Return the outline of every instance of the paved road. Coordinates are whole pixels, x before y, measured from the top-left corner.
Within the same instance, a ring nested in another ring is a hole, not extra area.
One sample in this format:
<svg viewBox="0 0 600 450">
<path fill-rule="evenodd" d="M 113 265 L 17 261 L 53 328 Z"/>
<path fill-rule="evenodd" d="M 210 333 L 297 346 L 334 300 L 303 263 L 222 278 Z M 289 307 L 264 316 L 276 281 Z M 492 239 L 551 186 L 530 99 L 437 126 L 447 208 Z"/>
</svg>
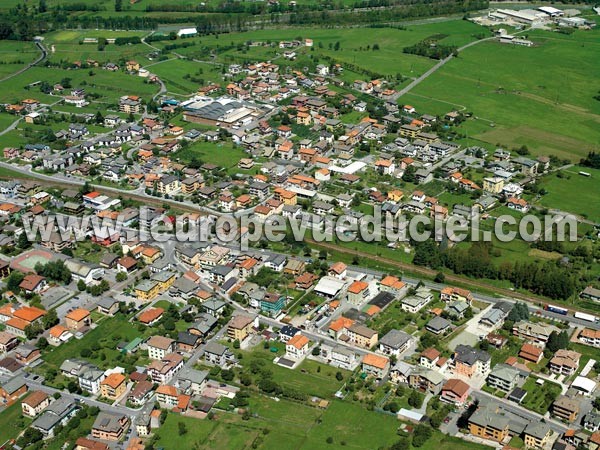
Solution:
<svg viewBox="0 0 600 450">
<path fill-rule="evenodd" d="M 47 58 L 48 53 L 44 46 L 39 42 L 34 43 L 38 48 L 40 50 L 41 54 L 36 60 L 30 63 L 16 72 L 7 76 L 0 80 L 0 82 L 4 82 L 21 74 L 28 70 L 32 67 L 38 64 Z"/>
<path fill-rule="evenodd" d="M 454 58 L 454 55 L 451 55 L 446 58 L 440 61 L 427 71 L 414 80 L 405 87 L 393 95 L 391 99 L 395 102 L 402 96 L 411 91 L 415 87 L 434 73 L 442 67 L 447 63 Z M 457 53 L 477 44 L 494 39 L 493 37 L 486 38 L 471 42 L 457 49 Z"/>
</svg>

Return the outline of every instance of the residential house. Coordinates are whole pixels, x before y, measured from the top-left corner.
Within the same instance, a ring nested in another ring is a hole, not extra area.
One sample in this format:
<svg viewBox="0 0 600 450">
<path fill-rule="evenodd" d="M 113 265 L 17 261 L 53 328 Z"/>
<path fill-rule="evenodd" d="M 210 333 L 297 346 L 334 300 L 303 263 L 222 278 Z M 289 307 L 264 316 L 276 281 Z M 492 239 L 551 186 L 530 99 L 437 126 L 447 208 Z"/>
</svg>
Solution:
<svg viewBox="0 0 600 450">
<path fill-rule="evenodd" d="M 53 438 L 57 427 L 66 425 L 77 413 L 79 409 L 75 402 L 65 398 L 61 398 L 51 403 L 42 413 L 39 417 L 32 422 L 31 427 L 40 431 L 44 438 Z"/>
<path fill-rule="evenodd" d="M 491 358 L 490 354 L 482 350 L 476 349 L 470 346 L 460 344 L 455 349 L 453 360 L 454 373 L 465 376 L 469 378 L 476 374 L 486 376 L 490 369 Z"/>
<path fill-rule="evenodd" d="M 491 388 L 500 390 L 506 393 L 511 392 L 517 384 L 519 377 L 519 370 L 506 364 L 496 364 L 487 377 L 487 383 Z"/>
<path fill-rule="evenodd" d="M 551 407 L 551 411 L 554 416 L 559 418 L 570 423 L 574 422 L 580 410 L 580 402 L 574 398 L 570 398 L 561 394 L 554 402 Z"/>
<path fill-rule="evenodd" d="M 309 349 L 309 339 L 301 334 L 297 334 L 289 340 L 286 344 L 286 357 L 294 359 L 301 359 L 305 357 L 308 353 Z"/>
<path fill-rule="evenodd" d="M 100 384 L 100 391 L 102 396 L 110 400 L 116 400 L 124 394 L 126 390 L 126 377 L 119 373 L 112 373 L 105 378 Z"/>
<path fill-rule="evenodd" d="M 362 366 L 362 371 L 368 375 L 372 375 L 377 379 L 383 379 L 388 373 L 390 366 L 390 362 L 388 358 L 383 356 L 374 355 L 369 353 L 363 357 Z"/>
<path fill-rule="evenodd" d="M 509 435 L 509 419 L 505 416 L 500 414 L 496 408 L 492 405 L 481 407 L 471 415 L 468 421 L 469 432 L 473 435 L 485 439 L 492 440 L 498 442 L 503 442 Z"/>
<path fill-rule="evenodd" d="M 146 343 L 148 351 L 149 358 L 157 360 L 162 360 L 167 354 L 172 353 L 175 349 L 175 341 L 169 338 L 157 335 L 154 335 L 149 338 Z"/>
<path fill-rule="evenodd" d="M 40 391 L 35 391 L 30 394 L 21 402 L 21 406 L 23 415 L 33 418 L 42 412 L 45 408 L 49 406 L 51 402 L 51 398 L 46 392 Z"/>
<path fill-rule="evenodd" d="M 93 438 L 110 441 L 119 441 L 124 438 L 126 433 L 129 428 L 129 420 L 127 416 L 123 414 L 114 414 L 101 411 L 96 418 L 93 424 L 91 432 Z"/>
<path fill-rule="evenodd" d="M 440 396 L 440 400 L 452 404 L 456 406 L 463 406 L 466 402 L 469 394 L 470 388 L 468 384 L 463 381 L 459 379 L 449 379 L 442 388 Z"/>
<path fill-rule="evenodd" d="M 558 349 L 549 363 L 549 368 L 551 372 L 561 375 L 569 376 L 573 374 L 578 368 L 581 354 L 577 352 L 565 349 Z"/>
<path fill-rule="evenodd" d="M 225 346 L 216 342 L 209 342 L 206 346 L 204 352 L 204 358 L 208 363 L 216 365 L 220 367 L 225 367 L 236 362 L 235 357 L 233 353 Z"/>
<path fill-rule="evenodd" d="M 430 393 L 437 396 L 441 391 L 445 382 L 445 378 L 439 372 L 420 366 L 416 366 L 409 376 L 408 383 L 411 388 L 418 390 L 422 392 Z"/>
<path fill-rule="evenodd" d="M 404 332 L 394 329 L 392 329 L 379 340 L 379 352 L 389 356 L 393 355 L 398 357 L 409 348 L 413 340 L 412 336 Z"/>
<path fill-rule="evenodd" d="M 158 360 L 153 360 L 148 367 L 148 376 L 156 383 L 166 384 L 183 368 L 184 364 L 183 357 L 176 353 L 171 353 Z"/>
<path fill-rule="evenodd" d="M 528 423 L 523 433 L 523 438 L 526 448 L 542 450 L 547 448 L 553 433 L 548 424 L 542 422 L 535 421 Z"/>
</svg>

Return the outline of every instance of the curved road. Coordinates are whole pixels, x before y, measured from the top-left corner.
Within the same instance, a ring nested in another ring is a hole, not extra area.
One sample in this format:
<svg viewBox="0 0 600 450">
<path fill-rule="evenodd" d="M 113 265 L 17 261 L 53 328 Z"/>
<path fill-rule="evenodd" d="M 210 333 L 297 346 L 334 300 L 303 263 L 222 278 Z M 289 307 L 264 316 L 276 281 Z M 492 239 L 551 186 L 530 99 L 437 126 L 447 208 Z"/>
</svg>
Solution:
<svg viewBox="0 0 600 450">
<path fill-rule="evenodd" d="M 21 74 L 28 70 L 32 67 L 38 64 L 47 58 L 48 53 L 44 46 L 39 42 L 35 42 L 35 44 L 41 52 L 41 55 L 33 62 L 24 67 L 18 71 L 14 73 L 9 75 L 2 79 L 0 79 L 0 82 L 3 82 Z"/>
</svg>

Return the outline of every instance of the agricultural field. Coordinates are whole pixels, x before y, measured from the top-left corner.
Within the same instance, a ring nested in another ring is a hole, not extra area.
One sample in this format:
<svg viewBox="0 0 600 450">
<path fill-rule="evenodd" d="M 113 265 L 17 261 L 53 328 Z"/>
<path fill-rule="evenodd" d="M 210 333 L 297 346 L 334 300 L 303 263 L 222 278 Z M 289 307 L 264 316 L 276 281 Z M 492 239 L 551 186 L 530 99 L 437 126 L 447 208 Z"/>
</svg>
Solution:
<svg viewBox="0 0 600 450">
<path fill-rule="evenodd" d="M 150 63 L 147 67 L 152 73 L 157 75 L 166 85 L 170 94 L 175 94 L 183 96 L 189 96 L 196 93 L 199 87 L 213 83 L 222 84 L 222 76 L 218 66 L 209 64 L 205 64 L 187 60 L 176 59 Z"/>
<path fill-rule="evenodd" d="M 57 63 L 63 61 L 68 62 L 94 60 L 101 64 L 108 62 L 112 62 L 116 63 L 121 60 L 138 59 L 142 65 L 146 60 L 145 56 L 154 50 L 145 44 L 123 45 L 107 44 L 101 51 L 98 47 L 97 43 L 84 43 L 84 38 L 107 38 L 132 37 L 137 36 L 141 38 L 148 33 L 132 31 L 92 30 L 86 30 L 84 31 L 59 31 L 50 33 L 45 36 L 44 43 L 50 51 L 49 54 L 49 61 Z"/>
<path fill-rule="evenodd" d="M 211 163 L 216 165 L 225 169 L 230 169 L 236 167 L 240 159 L 248 156 L 241 148 L 229 143 L 218 143 L 198 141 L 179 151 L 174 154 L 174 158 L 185 162 L 189 162 L 194 158 L 205 163 Z"/>
<path fill-rule="evenodd" d="M 264 30 L 215 36 L 208 36 L 186 39 L 192 46 L 176 50 L 180 54 L 200 59 L 207 58 L 207 50 L 215 51 L 218 61 L 226 63 L 263 60 L 271 60 L 281 65 L 290 65 L 300 68 L 307 64 L 318 64 L 321 57 L 328 57 L 341 64 L 349 64 L 384 75 L 395 75 L 399 73 L 408 77 L 417 76 L 432 67 L 435 62 L 426 58 L 402 53 L 403 48 L 435 35 L 439 36 L 441 45 L 463 45 L 475 39 L 475 34 L 486 32 L 482 28 L 465 21 L 455 20 L 435 24 L 409 25 L 406 29 L 380 28 L 368 29 L 368 34 L 362 28 L 342 29 L 317 29 L 291 28 L 279 30 Z M 297 50 L 298 60 L 290 62 L 278 56 L 283 52 L 276 46 L 253 46 L 245 48 L 246 42 L 276 43 L 282 40 L 293 40 L 301 37 L 313 39 L 314 44 L 312 49 L 304 47 Z M 169 41 L 153 43 L 159 47 L 168 45 Z M 379 50 L 372 49 L 376 44 Z M 340 49 L 335 50 L 337 42 Z"/>
<path fill-rule="evenodd" d="M 597 93 L 599 87 L 588 81 L 600 78 L 600 61 L 596 56 L 600 48 L 600 30 L 589 31 L 576 31 L 571 36 L 540 30 L 524 33 L 537 45 L 533 47 L 509 46 L 490 41 L 468 48 L 402 98 L 400 102 L 413 104 L 422 112 L 444 114 L 451 108 L 473 113 L 475 119 L 466 122 L 462 128 L 470 138 L 491 144 L 512 147 L 527 145 L 533 155 L 550 154 L 576 161 L 600 143 L 600 102 L 593 98 Z"/>
<path fill-rule="evenodd" d="M 29 63 L 33 62 L 40 54 L 40 52 L 34 44 L 30 42 L 6 41 L 0 41 L 0 80 L 15 73 Z"/>
</svg>

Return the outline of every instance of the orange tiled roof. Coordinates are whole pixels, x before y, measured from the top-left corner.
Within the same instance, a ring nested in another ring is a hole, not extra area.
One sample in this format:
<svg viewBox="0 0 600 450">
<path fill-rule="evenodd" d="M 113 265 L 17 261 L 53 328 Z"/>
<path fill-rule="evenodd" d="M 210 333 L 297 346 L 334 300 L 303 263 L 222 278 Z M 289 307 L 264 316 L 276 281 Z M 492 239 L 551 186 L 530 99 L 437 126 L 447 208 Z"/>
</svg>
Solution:
<svg viewBox="0 0 600 450">
<path fill-rule="evenodd" d="M 102 385 L 107 385 L 112 388 L 115 389 L 120 386 L 124 381 L 125 383 L 126 378 L 124 375 L 117 373 L 112 373 L 101 382 Z"/>
<path fill-rule="evenodd" d="M 13 314 L 14 317 L 24 320 L 28 322 L 32 322 L 38 319 L 46 314 L 46 311 L 35 307 L 26 306 L 16 310 Z"/>
<path fill-rule="evenodd" d="M 73 321 L 79 322 L 90 316 L 90 312 L 88 310 L 81 308 L 79 308 L 72 311 L 65 316 L 68 319 L 75 320 Z"/>
<path fill-rule="evenodd" d="M 354 281 L 348 289 L 348 292 L 355 294 L 357 294 L 363 291 L 368 288 L 369 284 L 363 281 Z"/>
<path fill-rule="evenodd" d="M 301 349 L 306 345 L 309 343 L 309 339 L 307 337 L 300 334 L 297 334 L 288 341 L 287 345 L 291 345 L 300 350 Z"/>
<path fill-rule="evenodd" d="M 368 353 L 370 354 L 365 355 L 363 359 L 363 364 L 367 365 L 381 369 L 384 369 L 387 365 L 389 363 L 389 359 L 386 357 L 372 354 Z"/>
</svg>

